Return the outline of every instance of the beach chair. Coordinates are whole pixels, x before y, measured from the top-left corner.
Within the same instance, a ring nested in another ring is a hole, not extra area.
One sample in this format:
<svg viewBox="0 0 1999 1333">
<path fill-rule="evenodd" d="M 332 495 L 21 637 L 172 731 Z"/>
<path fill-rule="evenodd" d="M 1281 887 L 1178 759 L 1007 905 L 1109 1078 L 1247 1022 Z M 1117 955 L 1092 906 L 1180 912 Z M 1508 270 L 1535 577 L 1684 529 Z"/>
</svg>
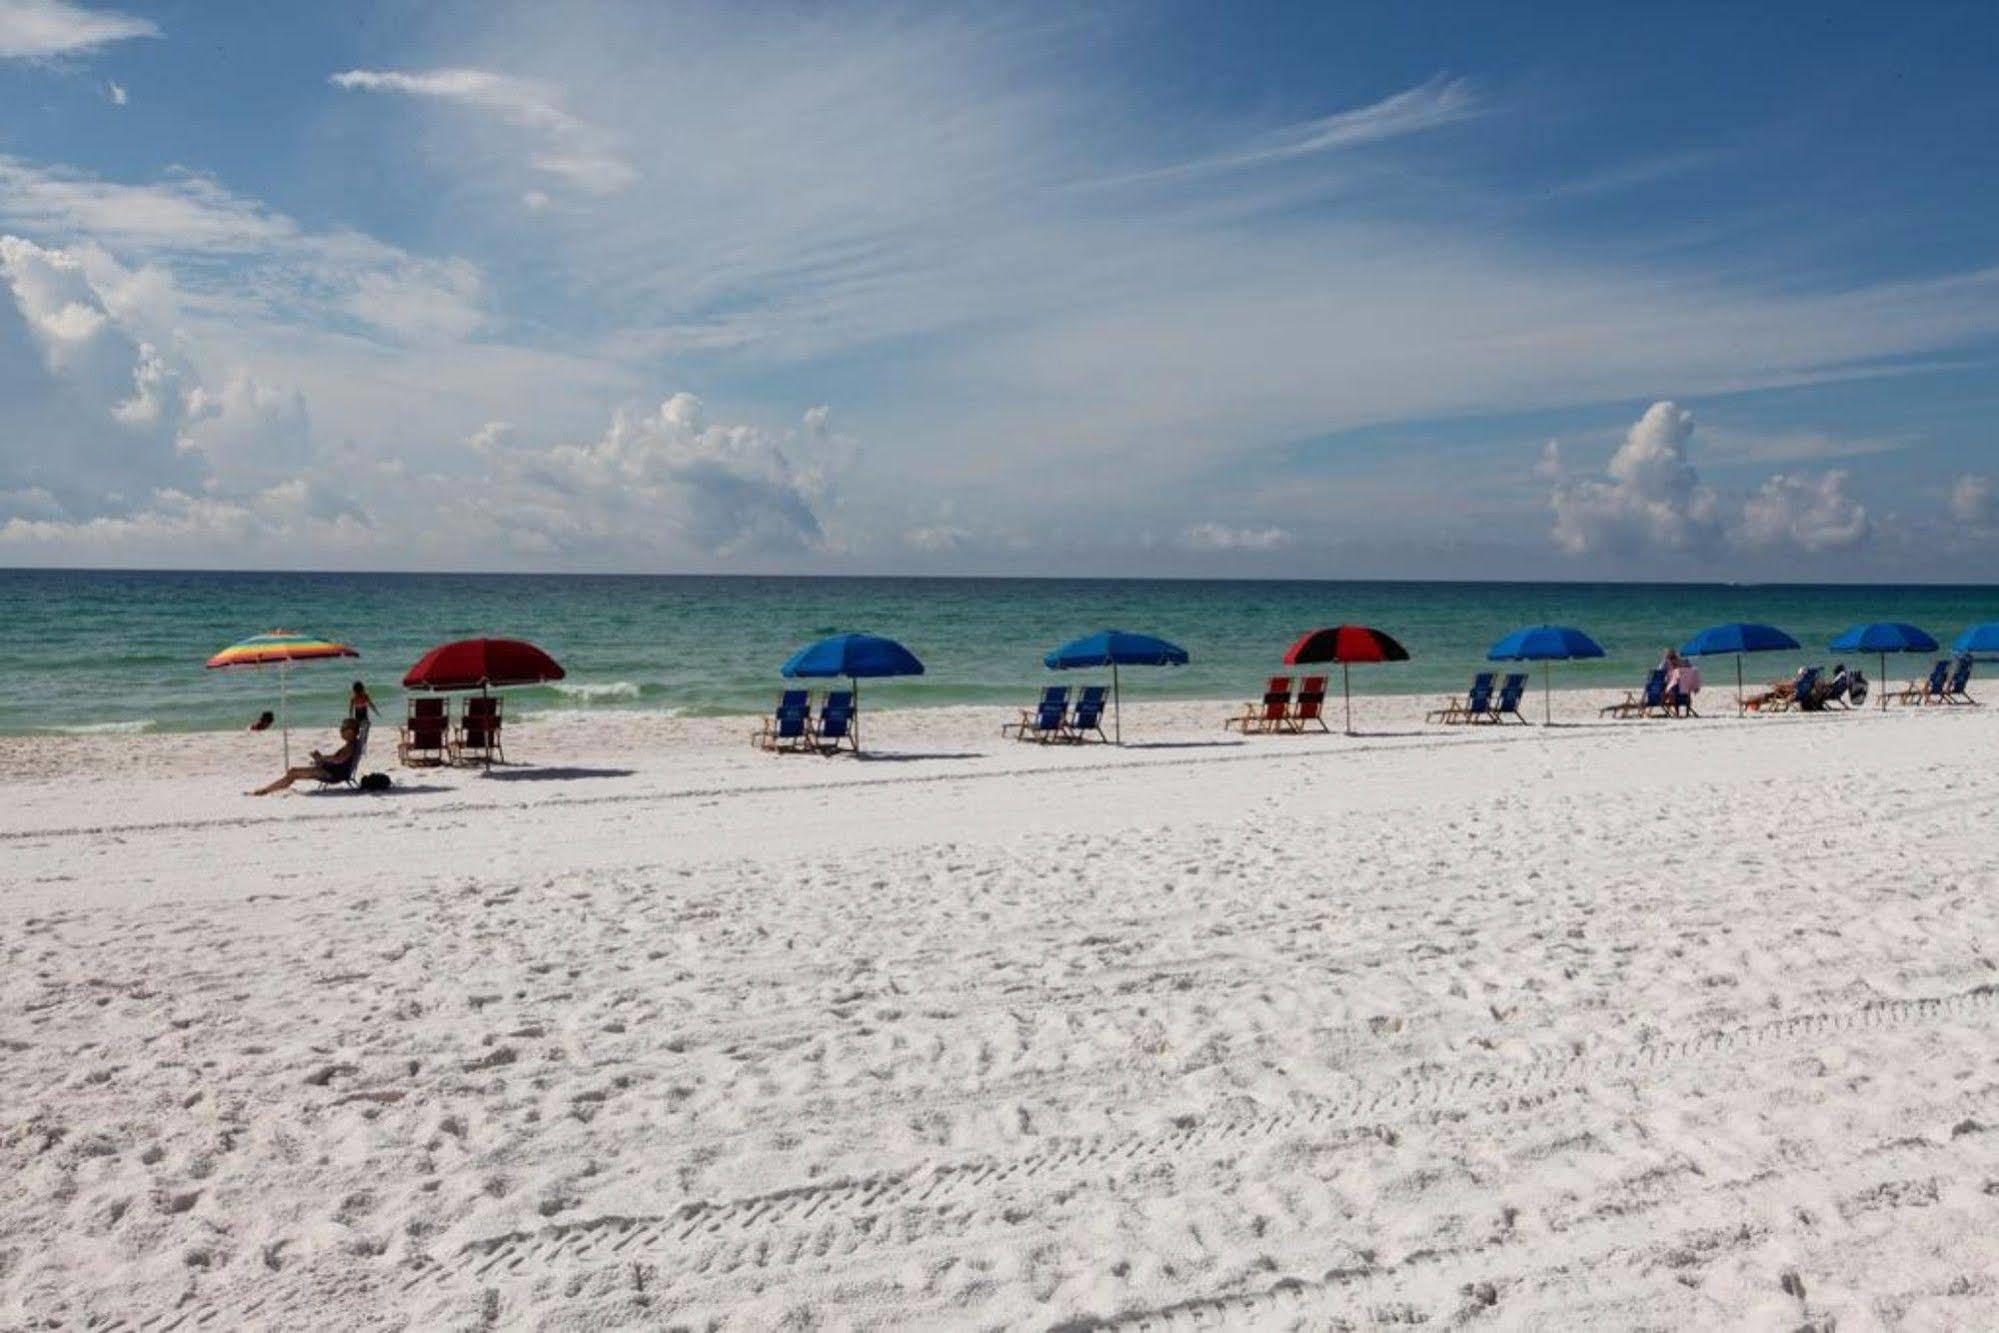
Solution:
<svg viewBox="0 0 1999 1333">
<path fill-rule="evenodd" d="M 1885 699 L 1907 705 L 1916 705 L 1939 702 L 1948 679 L 1950 664 L 1947 660 L 1939 659 L 1933 665 L 1927 676 L 1910 682 L 1902 689 L 1886 695 Z"/>
<path fill-rule="evenodd" d="M 1108 693 L 1107 686 L 1092 685 L 1084 687 L 1073 707 L 1065 728 L 1071 741 L 1082 742 L 1092 733 L 1101 742 L 1108 743 L 1109 739 L 1101 729 L 1101 719 Z"/>
<path fill-rule="evenodd" d="M 1426 722 L 1451 724 L 1468 723 L 1489 716 L 1495 673 L 1481 672 L 1476 674 L 1464 698 L 1447 700 L 1443 706 L 1426 714 Z"/>
<path fill-rule="evenodd" d="M 1854 708 L 1859 708 L 1864 705 L 1869 692 L 1870 682 L 1860 670 L 1856 669 L 1850 673 L 1847 691 L 1847 703 Z"/>
<path fill-rule="evenodd" d="M 1323 716 L 1327 677 L 1321 676 L 1309 676 L 1302 680 L 1290 712 L 1286 720 L 1288 728 L 1295 733 L 1302 733 L 1307 725 L 1315 724 L 1323 731 L 1331 731 Z"/>
<path fill-rule="evenodd" d="M 1795 688 L 1790 694 L 1770 697 L 1760 705 L 1760 711 L 1777 712 L 1793 710 L 1816 711 L 1821 707 L 1820 679 L 1822 675 L 1822 668 L 1814 666 L 1805 670 L 1796 680 Z M 1772 688 L 1791 684 L 1791 682 L 1775 682 Z"/>
<path fill-rule="evenodd" d="M 1520 705 L 1527 687 L 1528 677 L 1527 673 L 1510 673 L 1503 680 L 1497 700 L 1485 720 L 1501 725 L 1509 718 L 1526 726 L 1529 722 L 1520 712 Z"/>
<path fill-rule="evenodd" d="M 853 752 L 858 754 L 858 745 L 853 725 L 854 697 L 852 691 L 831 691 L 826 694 L 819 711 L 817 724 L 808 729 L 809 743 L 825 756 L 837 753 L 843 745 Z"/>
<path fill-rule="evenodd" d="M 358 789 L 360 784 L 360 766 L 364 758 L 371 729 L 368 719 L 357 719 L 357 734 L 352 755 L 346 763 L 327 766 L 324 774 L 315 776 L 320 791 L 335 785 Z"/>
<path fill-rule="evenodd" d="M 1289 676 L 1275 676 L 1269 678 L 1260 702 L 1244 704 L 1242 713 L 1225 721 L 1224 729 L 1237 728 L 1246 734 L 1252 730 L 1264 733 L 1287 729 L 1291 702 L 1291 681 Z"/>
<path fill-rule="evenodd" d="M 405 767 L 434 766 L 449 762 L 449 728 L 448 699 L 441 697 L 414 697 L 409 699 L 406 721 L 400 729 L 398 747 L 398 760 Z"/>
<path fill-rule="evenodd" d="M 1623 701 L 1600 708 L 1600 716 L 1611 716 L 1622 718 L 1652 716 L 1655 712 L 1661 715 L 1670 715 L 1665 684 L 1667 673 L 1664 668 L 1655 668 L 1649 674 L 1640 691 L 1627 693 Z"/>
<path fill-rule="evenodd" d="M 1980 706 L 1968 693 L 1968 685 L 1973 669 L 1973 658 L 1967 655 L 1957 659 L 1940 695 L 1940 702 L 1956 705 Z"/>
<path fill-rule="evenodd" d="M 502 728 L 502 700 L 500 696 L 480 695 L 466 698 L 462 706 L 459 724 L 454 733 L 451 749 L 451 763 L 480 762 L 489 766 L 496 762 L 505 763 L 501 740 Z"/>
<path fill-rule="evenodd" d="M 772 753 L 796 752 L 809 748 L 808 734 L 810 722 L 809 694 L 805 689 L 783 691 L 773 712 L 751 736 L 753 746 Z"/>
<path fill-rule="evenodd" d="M 1021 710 L 1019 721 L 1002 725 L 1002 738 L 1011 733 L 1019 740 L 1032 740 L 1043 743 L 1069 740 L 1066 728 L 1069 688 L 1065 686 L 1046 686 L 1035 708 Z"/>
</svg>

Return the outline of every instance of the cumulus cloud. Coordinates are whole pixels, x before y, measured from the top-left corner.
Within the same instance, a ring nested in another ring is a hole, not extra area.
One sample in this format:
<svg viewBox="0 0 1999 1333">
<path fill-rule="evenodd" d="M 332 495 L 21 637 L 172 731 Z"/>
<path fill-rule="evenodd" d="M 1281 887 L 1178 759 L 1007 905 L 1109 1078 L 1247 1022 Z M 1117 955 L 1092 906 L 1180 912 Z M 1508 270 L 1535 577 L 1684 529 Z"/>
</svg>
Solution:
<svg viewBox="0 0 1999 1333">
<path fill-rule="evenodd" d="M 390 92 L 456 104 L 489 115 L 529 135 L 536 145 L 529 160 L 536 169 L 589 194 L 608 195 L 624 189 L 637 179 L 636 171 L 606 146 L 607 136 L 599 129 L 562 108 L 557 91 L 545 82 L 480 69 L 444 68 L 415 72 L 354 69 L 331 75 L 330 83 L 346 90 Z"/>
<path fill-rule="evenodd" d="M 114 80 L 107 80 L 105 86 L 105 94 L 108 100 L 115 106 L 122 107 L 128 104 L 129 96 L 127 89 Z"/>
<path fill-rule="evenodd" d="M 66 0 L 0 0 L 0 59 L 42 59 L 87 55 L 117 41 L 161 35 L 157 26 L 150 20 L 110 10 L 89 9 Z"/>
<path fill-rule="evenodd" d="M 472 446 L 506 483 L 526 524 L 544 533 L 553 551 L 626 534 L 635 525 L 668 525 L 700 552 L 722 557 L 804 553 L 828 547 L 825 513 L 836 476 L 851 456 L 852 442 L 833 431 L 825 408 L 807 411 L 796 430 L 773 432 L 749 425 L 711 422 L 699 397 L 681 391 L 648 412 L 617 411 L 604 435 L 594 442 L 534 448 L 521 445 L 506 423 L 489 423 L 472 437 Z"/>
<path fill-rule="evenodd" d="M 1702 485 L 1688 452 L 1695 428 L 1691 412 L 1668 400 L 1654 403 L 1632 427 L 1607 467 L 1607 478 L 1557 483 L 1552 500 L 1556 520 L 1552 535 L 1558 547 L 1575 556 L 1599 553 L 1633 554 L 1647 550 L 1687 551 L 1713 539 L 1719 532 L 1716 496 Z M 1543 463 L 1559 467 L 1559 447 L 1552 445 L 1543 453 Z"/>
<path fill-rule="evenodd" d="M 1190 550 L 1212 552 L 1235 551 L 1270 551 L 1289 545 L 1293 539 L 1292 533 L 1280 527 L 1234 527 L 1211 521 L 1189 525 L 1181 534 L 1181 544 Z"/>
<path fill-rule="evenodd" d="M 1755 548 L 1788 547 L 1808 553 L 1850 549 L 1867 542 L 1873 526 L 1865 506 L 1847 493 L 1848 475 L 1840 469 L 1818 474 L 1776 474 L 1745 502 L 1737 537 L 1744 545 Z"/>
<path fill-rule="evenodd" d="M 1961 474 L 1954 480 L 1947 502 L 1948 513 L 1955 522 L 1968 526 L 1985 526 L 1992 523 L 1995 513 L 1999 513 L 1999 487 L 1992 476 L 1981 474 Z"/>
<path fill-rule="evenodd" d="M 152 495 L 197 489 L 209 495 L 227 495 L 285 480 L 310 459 L 303 397 L 260 382 L 238 367 L 210 386 L 176 353 L 139 335 L 74 252 L 43 247 L 19 237 L 0 235 L 0 291 L 12 299 L 0 302 L 0 395 L 8 399 L 12 420 L 0 443 L 0 489 L 44 493 L 53 503 L 19 516 L 43 522 L 116 516 Z"/>
</svg>

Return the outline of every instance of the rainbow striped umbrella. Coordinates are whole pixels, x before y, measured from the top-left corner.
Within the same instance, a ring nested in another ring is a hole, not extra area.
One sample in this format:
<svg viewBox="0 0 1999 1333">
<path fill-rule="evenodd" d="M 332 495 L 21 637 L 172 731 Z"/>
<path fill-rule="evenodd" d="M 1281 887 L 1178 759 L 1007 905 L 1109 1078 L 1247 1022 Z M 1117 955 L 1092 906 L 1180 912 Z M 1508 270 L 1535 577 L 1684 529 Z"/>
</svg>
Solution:
<svg viewBox="0 0 1999 1333">
<path fill-rule="evenodd" d="M 205 664 L 208 669 L 225 669 L 278 666 L 281 674 L 281 700 L 280 715 L 285 766 L 289 770 L 288 693 L 289 668 L 293 662 L 359 657 L 360 653 L 345 644 L 286 629 L 276 629 L 245 639 L 214 654 Z"/>
</svg>

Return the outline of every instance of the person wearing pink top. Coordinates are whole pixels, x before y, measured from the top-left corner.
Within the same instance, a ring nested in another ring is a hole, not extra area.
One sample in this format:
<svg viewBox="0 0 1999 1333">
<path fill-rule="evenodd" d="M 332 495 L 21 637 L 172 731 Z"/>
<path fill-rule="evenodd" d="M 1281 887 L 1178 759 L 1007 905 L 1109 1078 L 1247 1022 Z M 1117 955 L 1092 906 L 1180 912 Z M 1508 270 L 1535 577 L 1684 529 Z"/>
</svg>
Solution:
<svg viewBox="0 0 1999 1333">
<path fill-rule="evenodd" d="M 1665 684 L 1668 705 L 1677 716 L 1693 716 L 1692 698 L 1701 689 L 1702 681 L 1699 667 L 1692 662 L 1673 654 L 1669 663 Z"/>
</svg>

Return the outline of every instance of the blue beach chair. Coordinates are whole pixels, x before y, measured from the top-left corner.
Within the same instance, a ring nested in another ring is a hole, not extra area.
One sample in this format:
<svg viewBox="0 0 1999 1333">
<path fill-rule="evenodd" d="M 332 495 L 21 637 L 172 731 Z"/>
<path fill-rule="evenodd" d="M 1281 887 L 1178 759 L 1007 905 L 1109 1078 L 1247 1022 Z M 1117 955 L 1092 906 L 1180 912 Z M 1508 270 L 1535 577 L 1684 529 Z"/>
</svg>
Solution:
<svg viewBox="0 0 1999 1333">
<path fill-rule="evenodd" d="M 1912 681 L 1901 690 L 1885 697 L 1903 704 L 1921 704 L 1941 702 L 1951 667 L 1947 660 L 1940 659 L 1934 662 L 1926 678 Z"/>
<path fill-rule="evenodd" d="M 1080 742 L 1093 733 L 1098 741 L 1108 743 L 1109 738 L 1101 731 L 1101 717 L 1108 693 L 1107 686 L 1091 685 L 1083 688 L 1066 725 L 1068 740 Z"/>
<path fill-rule="evenodd" d="M 1012 733 L 1017 739 L 1038 741 L 1043 743 L 1068 739 L 1066 729 L 1069 690 L 1067 686 L 1048 686 L 1043 689 L 1040 700 L 1033 710 L 1022 710 L 1018 722 L 1002 725 L 1002 736 Z"/>
<path fill-rule="evenodd" d="M 819 711 L 816 727 L 809 728 L 810 742 L 824 755 L 836 754 L 843 745 L 858 754 L 858 745 L 853 726 L 854 694 L 850 691 L 828 691 Z"/>
<path fill-rule="evenodd" d="M 1763 711 L 1786 711 L 1794 708 L 1805 711 L 1820 711 L 1823 707 L 1821 687 L 1822 668 L 1815 666 L 1804 670 L 1796 680 L 1794 690 L 1788 695 L 1769 697 L 1763 706 Z"/>
<path fill-rule="evenodd" d="M 1973 659 L 1968 655 L 1958 658 L 1940 695 L 1940 701 L 1949 704 L 1980 706 L 1968 693 L 1968 685 L 1973 669 Z"/>
<path fill-rule="evenodd" d="M 1528 673 L 1510 673 L 1504 678 L 1498 698 L 1486 720 L 1503 724 L 1509 717 L 1525 726 L 1528 721 L 1520 712 L 1520 705 L 1527 687 Z"/>
<path fill-rule="evenodd" d="M 1443 707 L 1426 714 L 1426 721 L 1452 724 L 1472 722 L 1489 716 L 1495 672 L 1478 672 L 1464 698 L 1448 700 Z"/>
<path fill-rule="evenodd" d="M 1670 712 L 1665 685 L 1667 673 L 1664 668 L 1656 668 L 1649 673 L 1642 690 L 1628 693 L 1623 701 L 1600 708 L 1600 716 L 1613 716 L 1621 718 L 1652 716 L 1655 712 L 1667 716 Z"/>
<path fill-rule="evenodd" d="M 808 748 L 810 713 L 808 692 L 804 690 L 785 690 L 771 717 L 764 720 L 762 727 L 750 737 L 754 746 L 770 752 L 792 752 Z"/>
</svg>

